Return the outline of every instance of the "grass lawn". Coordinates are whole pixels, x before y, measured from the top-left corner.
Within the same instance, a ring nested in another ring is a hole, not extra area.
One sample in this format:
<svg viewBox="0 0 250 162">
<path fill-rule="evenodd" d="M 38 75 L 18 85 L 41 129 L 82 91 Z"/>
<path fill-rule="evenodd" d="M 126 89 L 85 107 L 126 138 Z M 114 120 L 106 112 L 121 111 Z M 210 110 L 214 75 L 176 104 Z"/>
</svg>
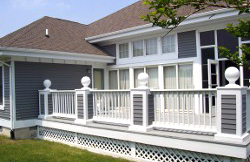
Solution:
<svg viewBox="0 0 250 162">
<path fill-rule="evenodd" d="M 72 162 L 85 161 L 112 162 L 125 162 L 126 160 L 97 154 L 84 150 L 72 147 L 58 143 L 41 140 L 11 140 L 8 138 L 1 136 L 0 137 L 0 161 L 3 162 L 59 162 Z"/>
</svg>

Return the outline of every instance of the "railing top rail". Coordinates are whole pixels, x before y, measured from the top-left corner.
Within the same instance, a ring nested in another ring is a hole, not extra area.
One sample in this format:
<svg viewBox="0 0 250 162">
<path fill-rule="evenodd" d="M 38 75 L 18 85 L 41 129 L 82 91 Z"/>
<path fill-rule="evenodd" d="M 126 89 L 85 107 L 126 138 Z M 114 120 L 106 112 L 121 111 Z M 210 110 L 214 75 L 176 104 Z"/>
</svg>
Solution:
<svg viewBox="0 0 250 162">
<path fill-rule="evenodd" d="M 130 92 L 130 90 L 89 90 L 92 92 Z"/>
<path fill-rule="evenodd" d="M 217 90 L 215 89 L 152 89 L 149 91 L 154 92 L 214 92 Z"/>
<path fill-rule="evenodd" d="M 73 93 L 76 91 L 74 90 L 49 90 L 49 92 L 54 93 Z M 45 90 L 39 90 L 39 92 L 45 92 Z M 46 89 L 46 91 L 47 91 L 47 90 Z"/>
</svg>

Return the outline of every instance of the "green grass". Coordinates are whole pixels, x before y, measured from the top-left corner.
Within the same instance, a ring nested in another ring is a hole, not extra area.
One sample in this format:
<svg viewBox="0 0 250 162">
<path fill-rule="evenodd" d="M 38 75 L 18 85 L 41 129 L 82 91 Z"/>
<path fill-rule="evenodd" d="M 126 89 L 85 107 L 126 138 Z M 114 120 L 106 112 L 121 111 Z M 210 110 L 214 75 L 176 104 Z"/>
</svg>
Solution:
<svg viewBox="0 0 250 162">
<path fill-rule="evenodd" d="M 3 162 L 59 162 L 69 162 L 87 161 L 94 162 L 92 161 L 105 162 L 125 162 L 126 160 L 97 154 L 84 150 L 68 146 L 63 144 L 52 142 L 41 140 L 11 140 L 8 138 L 1 136 L 0 137 L 0 161 Z"/>
</svg>

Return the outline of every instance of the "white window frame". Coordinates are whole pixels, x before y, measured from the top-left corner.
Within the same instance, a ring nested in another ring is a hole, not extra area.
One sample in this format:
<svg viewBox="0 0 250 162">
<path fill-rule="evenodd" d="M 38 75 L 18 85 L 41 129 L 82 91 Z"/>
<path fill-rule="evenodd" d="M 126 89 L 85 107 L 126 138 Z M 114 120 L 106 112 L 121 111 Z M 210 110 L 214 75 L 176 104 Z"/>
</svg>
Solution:
<svg viewBox="0 0 250 162">
<path fill-rule="evenodd" d="M 0 106 L 0 110 L 4 110 L 5 103 L 4 94 L 5 96 L 4 89 L 5 89 L 4 84 L 4 65 L 2 64 L 1 63 L 0 67 L 2 67 L 2 104 Z"/>
</svg>

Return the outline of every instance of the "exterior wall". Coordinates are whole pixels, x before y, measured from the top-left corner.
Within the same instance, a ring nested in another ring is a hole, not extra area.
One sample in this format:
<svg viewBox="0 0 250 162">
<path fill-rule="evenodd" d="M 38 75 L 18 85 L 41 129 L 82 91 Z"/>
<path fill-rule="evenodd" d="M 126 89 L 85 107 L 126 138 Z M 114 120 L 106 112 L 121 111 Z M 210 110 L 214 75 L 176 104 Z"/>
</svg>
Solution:
<svg viewBox="0 0 250 162">
<path fill-rule="evenodd" d="M 38 114 L 39 101 L 38 96 L 38 90 L 44 89 L 43 82 L 46 79 L 50 79 L 52 83 L 51 89 L 66 90 L 78 89 L 82 87 L 80 81 L 83 76 L 89 76 L 91 79 L 91 73 L 88 73 L 92 66 L 80 65 L 58 64 L 46 63 L 24 62 L 15 62 L 15 80 L 16 102 L 16 119 L 19 120 L 32 119 L 37 118 Z"/>
<path fill-rule="evenodd" d="M 0 110 L 0 118 L 9 120 L 10 118 L 10 68 L 6 66 L 4 66 L 4 100 L 5 104 L 4 106 L 4 110 Z"/>
<path fill-rule="evenodd" d="M 108 54 L 112 56 L 116 57 L 116 44 L 112 44 L 112 45 L 103 46 L 99 47 Z"/>
<path fill-rule="evenodd" d="M 187 31 L 189 32 L 178 33 L 178 58 L 182 58 L 195 57 L 197 56 L 196 45 L 196 38 L 195 31 Z"/>
</svg>

